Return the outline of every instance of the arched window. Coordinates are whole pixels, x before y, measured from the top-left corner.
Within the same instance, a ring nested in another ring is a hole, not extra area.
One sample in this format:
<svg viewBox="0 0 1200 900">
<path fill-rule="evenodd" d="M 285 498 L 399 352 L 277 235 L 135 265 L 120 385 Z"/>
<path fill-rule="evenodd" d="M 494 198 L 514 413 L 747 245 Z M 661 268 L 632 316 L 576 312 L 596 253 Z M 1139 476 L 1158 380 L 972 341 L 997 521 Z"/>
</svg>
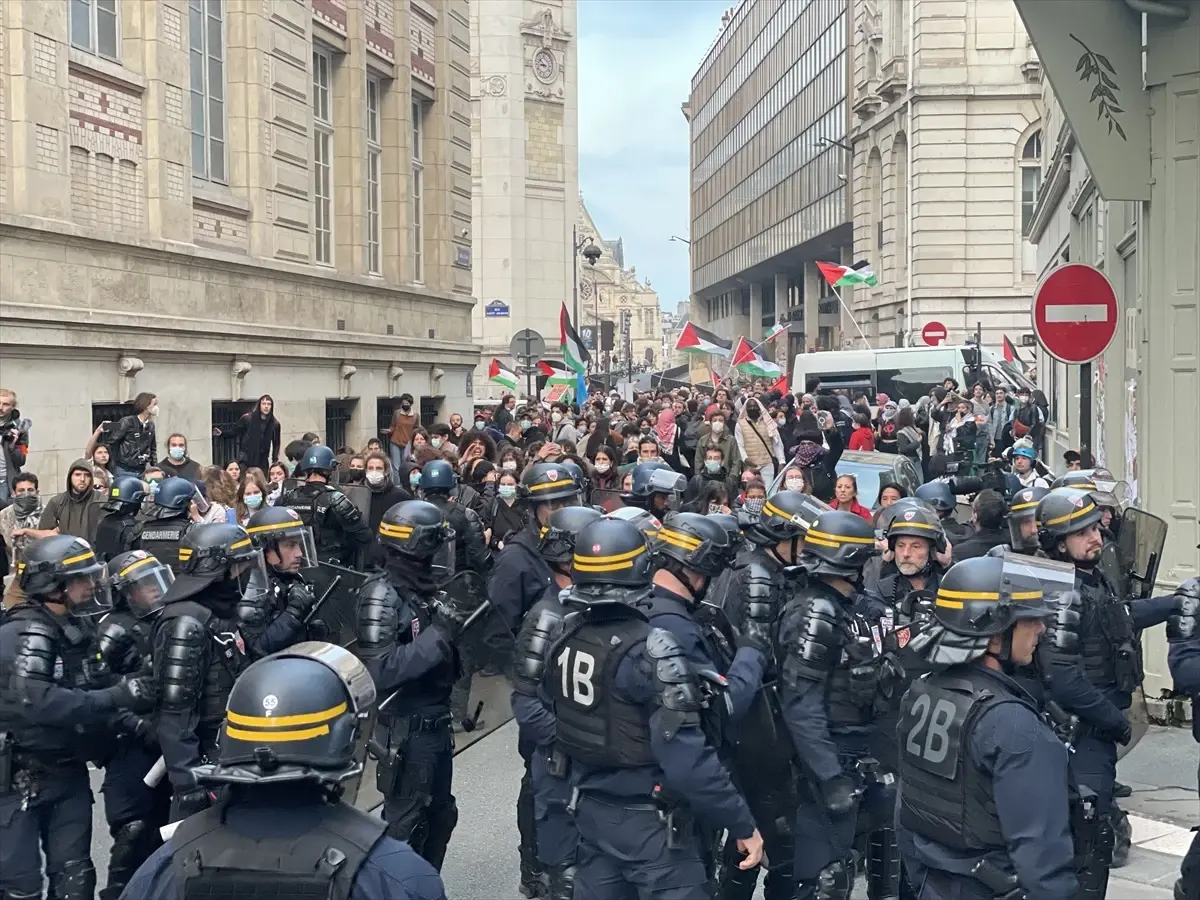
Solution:
<svg viewBox="0 0 1200 900">
<path fill-rule="evenodd" d="M 906 135 L 901 131 L 895 138 L 892 149 L 892 162 L 895 220 L 894 226 L 895 242 L 895 269 L 898 274 L 898 279 L 907 276 L 908 213 L 908 148 Z"/>
<path fill-rule="evenodd" d="M 871 245 L 875 251 L 881 250 L 883 246 L 882 160 L 880 152 L 877 148 L 871 151 L 868 161 L 867 171 L 868 183 L 868 195 L 870 204 L 869 221 L 872 232 Z"/>
<path fill-rule="evenodd" d="M 1019 163 L 1020 171 L 1021 206 L 1021 232 L 1023 239 L 1029 236 L 1042 176 L 1041 164 L 1042 156 L 1042 133 L 1039 129 L 1029 137 L 1023 146 Z"/>
</svg>

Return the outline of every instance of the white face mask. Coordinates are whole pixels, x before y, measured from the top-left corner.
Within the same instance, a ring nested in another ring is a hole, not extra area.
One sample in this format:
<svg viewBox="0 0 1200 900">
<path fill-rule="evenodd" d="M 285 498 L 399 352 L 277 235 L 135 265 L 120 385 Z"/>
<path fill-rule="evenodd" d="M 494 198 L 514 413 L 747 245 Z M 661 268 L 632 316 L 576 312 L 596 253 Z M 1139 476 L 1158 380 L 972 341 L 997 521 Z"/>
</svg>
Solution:
<svg viewBox="0 0 1200 900">
<path fill-rule="evenodd" d="M 503 471 L 515 472 L 517 467 L 516 461 L 511 459 L 502 461 L 501 467 Z"/>
<path fill-rule="evenodd" d="M 435 436 L 431 438 L 431 443 L 432 447 L 436 449 L 441 447 L 442 442 L 442 438 Z"/>
<path fill-rule="evenodd" d="M 159 413 L 159 407 L 157 404 L 153 404 L 148 410 L 150 417 L 156 417 Z"/>
<path fill-rule="evenodd" d="M 723 430 L 726 424 L 722 421 L 713 421 L 711 424 L 711 431 L 715 434 L 720 434 Z"/>
<path fill-rule="evenodd" d="M 595 467 L 596 471 L 603 474 L 608 472 L 611 468 L 611 464 L 607 462 L 596 462 Z"/>
<path fill-rule="evenodd" d="M 551 415 L 552 422 L 556 424 L 560 422 L 563 418 L 561 413 L 556 412 Z"/>
<path fill-rule="evenodd" d="M 803 487 L 803 479 L 797 478 L 790 478 L 785 480 L 786 489 L 790 491 L 800 491 Z"/>
<path fill-rule="evenodd" d="M 383 483 L 386 477 L 384 472 L 376 471 L 367 471 L 365 474 L 365 478 L 368 483 L 374 486 L 377 486 Z"/>
</svg>

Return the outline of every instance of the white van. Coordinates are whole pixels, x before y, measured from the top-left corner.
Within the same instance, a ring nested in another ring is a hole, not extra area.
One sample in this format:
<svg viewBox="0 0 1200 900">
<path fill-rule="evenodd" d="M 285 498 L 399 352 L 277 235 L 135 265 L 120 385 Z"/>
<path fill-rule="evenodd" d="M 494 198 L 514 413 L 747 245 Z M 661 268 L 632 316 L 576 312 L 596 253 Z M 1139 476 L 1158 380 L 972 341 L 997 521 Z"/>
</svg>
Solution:
<svg viewBox="0 0 1200 900">
<path fill-rule="evenodd" d="M 914 403 L 948 378 L 954 378 L 965 393 L 977 381 L 991 387 L 1002 385 L 1014 393 L 1019 387 L 1032 391 L 1035 386 L 1027 379 L 1019 365 L 1005 360 L 986 348 L 979 350 L 974 346 L 958 346 L 920 347 L 816 352 L 796 355 L 792 371 L 792 387 L 794 392 L 803 394 L 808 378 L 819 378 L 823 389 L 844 390 L 851 396 L 861 391 L 873 403 L 878 392 L 886 393 L 894 402 L 904 398 Z M 980 357 L 979 369 L 975 370 L 974 362 L 977 352 Z"/>
</svg>

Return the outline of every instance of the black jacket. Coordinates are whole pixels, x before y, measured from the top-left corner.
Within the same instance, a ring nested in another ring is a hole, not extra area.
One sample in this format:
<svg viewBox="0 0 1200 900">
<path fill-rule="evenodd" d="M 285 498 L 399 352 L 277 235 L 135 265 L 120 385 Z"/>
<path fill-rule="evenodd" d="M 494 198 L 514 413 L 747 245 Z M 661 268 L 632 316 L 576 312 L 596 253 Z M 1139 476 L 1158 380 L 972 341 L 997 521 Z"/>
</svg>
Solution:
<svg viewBox="0 0 1200 900">
<path fill-rule="evenodd" d="M 132 415 L 121 418 L 113 428 L 109 440 L 110 451 L 114 466 L 140 474 L 153 463 L 157 455 L 157 443 L 155 425 L 152 418 L 144 422 L 138 416 Z"/>
<path fill-rule="evenodd" d="M 953 546 L 952 559 L 954 563 L 969 559 L 985 556 L 990 549 L 997 546 L 1009 544 L 1010 535 L 1007 529 L 988 529 L 981 531 L 977 530 L 973 535 L 960 543 Z"/>
</svg>

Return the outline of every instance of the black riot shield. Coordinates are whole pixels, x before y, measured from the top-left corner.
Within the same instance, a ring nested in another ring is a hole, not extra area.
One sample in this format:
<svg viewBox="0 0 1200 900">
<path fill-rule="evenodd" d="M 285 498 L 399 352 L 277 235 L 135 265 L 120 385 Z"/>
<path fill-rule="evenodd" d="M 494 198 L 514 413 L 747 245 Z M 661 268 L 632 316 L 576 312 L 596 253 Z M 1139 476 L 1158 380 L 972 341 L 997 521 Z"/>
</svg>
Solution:
<svg viewBox="0 0 1200 900">
<path fill-rule="evenodd" d="M 1130 507 L 1122 513 L 1116 544 L 1120 554 L 1120 561 L 1124 564 L 1128 589 L 1120 595 L 1132 599 L 1139 599 L 1151 596 L 1164 549 L 1168 526 L 1165 520 L 1135 507 Z"/>
<path fill-rule="evenodd" d="M 609 513 L 625 506 L 619 491 L 603 489 L 593 489 L 591 492 L 591 505 L 606 513 Z"/>
<path fill-rule="evenodd" d="M 468 570 L 456 573 L 441 585 L 439 601 L 448 605 L 457 617 L 467 619 L 470 623 L 462 632 L 456 642 L 466 673 L 471 674 L 487 669 L 506 671 L 511 664 L 514 647 L 513 635 L 499 613 L 493 609 L 489 601 L 484 578 L 476 572 Z"/>
<path fill-rule="evenodd" d="M 346 648 L 351 648 L 357 639 L 357 614 L 360 588 L 368 576 L 363 573 L 329 563 L 322 563 L 316 566 L 301 569 L 300 574 L 313 588 L 318 601 L 309 616 L 309 621 L 321 621 L 328 630 L 327 641 Z"/>
<path fill-rule="evenodd" d="M 352 502 L 359 511 L 365 521 L 370 521 L 371 492 L 365 485 L 355 485 L 349 485 L 339 486 L 339 490 Z"/>
</svg>

